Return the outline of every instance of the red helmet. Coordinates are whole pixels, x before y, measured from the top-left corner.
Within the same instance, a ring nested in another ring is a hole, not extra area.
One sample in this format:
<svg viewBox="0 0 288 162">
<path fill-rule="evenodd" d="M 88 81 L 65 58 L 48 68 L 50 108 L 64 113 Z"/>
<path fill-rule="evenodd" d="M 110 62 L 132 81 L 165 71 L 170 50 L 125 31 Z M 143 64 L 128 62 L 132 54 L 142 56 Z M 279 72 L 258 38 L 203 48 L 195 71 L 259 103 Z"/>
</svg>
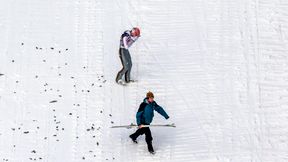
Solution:
<svg viewBox="0 0 288 162">
<path fill-rule="evenodd" d="M 131 32 L 133 36 L 140 36 L 140 29 L 137 27 L 133 27 L 133 28 Z"/>
</svg>

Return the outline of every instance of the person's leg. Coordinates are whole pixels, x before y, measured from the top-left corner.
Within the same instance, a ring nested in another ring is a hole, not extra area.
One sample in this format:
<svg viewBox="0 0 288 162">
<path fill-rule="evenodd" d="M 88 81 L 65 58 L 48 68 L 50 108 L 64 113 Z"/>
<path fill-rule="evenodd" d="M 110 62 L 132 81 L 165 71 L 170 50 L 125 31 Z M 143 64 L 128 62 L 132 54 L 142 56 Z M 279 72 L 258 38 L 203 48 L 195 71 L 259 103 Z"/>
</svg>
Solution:
<svg viewBox="0 0 288 162">
<path fill-rule="evenodd" d="M 129 136 L 134 142 L 136 141 L 137 137 L 144 134 L 145 132 L 145 128 L 139 128 L 141 129 L 137 129 L 137 131 Z"/>
<path fill-rule="evenodd" d="M 119 56 L 122 64 L 122 68 L 118 73 L 116 78 L 116 82 L 117 84 L 119 80 L 122 79 L 123 75 L 127 72 L 128 68 L 127 64 L 127 60 L 125 56 L 125 52 L 123 52 L 127 49 L 120 48 L 119 51 Z"/>
<path fill-rule="evenodd" d="M 146 135 L 145 139 L 147 143 L 147 144 L 152 142 L 153 139 L 152 136 L 151 132 L 149 127 L 146 127 L 145 130 L 145 137 Z"/>
<path fill-rule="evenodd" d="M 147 127 L 147 129 L 145 131 L 145 137 L 146 135 L 145 139 L 148 147 L 148 151 L 151 153 L 154 153 L 154 150 L 152 144 L 152 140 L 153 140 L 151 132 L 149 127 Z"/>
<path fill-rule="evenodd" d="M 132 61 L 131 56 L 128 50 L 125 52 L 125 53 L 127 60 L 127 68 L 128 68 L 125 74 L 125 80 L 128 84 L 129 83 L 131 78 L 130 79 L 130 75 L 132 67 Z"/>
</svg>

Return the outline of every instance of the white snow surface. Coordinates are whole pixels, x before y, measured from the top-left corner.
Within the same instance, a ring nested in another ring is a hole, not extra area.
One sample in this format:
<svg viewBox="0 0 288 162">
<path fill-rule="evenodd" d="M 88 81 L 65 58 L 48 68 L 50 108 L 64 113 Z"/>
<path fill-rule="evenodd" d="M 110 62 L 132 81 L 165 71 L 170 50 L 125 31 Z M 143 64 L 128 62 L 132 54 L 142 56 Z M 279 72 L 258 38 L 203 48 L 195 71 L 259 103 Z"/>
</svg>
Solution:
<svg viewBox="0 0 288 162">
<path fill-rule="evenodd" d="M 0 161 L 19 162 L 39 161 L 48 162 L 104 162 L 108 161 L 125 162 L 288 162 L 288 156 L 288 41 L 288 1 L 281 0 L 127 0 L 4 0 L 0 2 L 0 75 L 0 103 Z M 135 115 L 147 91 L 154 92 L 157 103 L 163 107 L 171 118 L 167 120 L 155 112 L 154 124 L 176 123 L 177 128 L 151 128 L 156 155 L 149 155 L 144 136 L 138 137 L 139 144 L 133 144 L 128 137 L 136 129 L 111 129 L 110 126 L 135 123 Z M 137 25 L 141 30 L 141 37 L 130 49 L 133 63 L 132 79 L 139 80 L 126 86 L 121 86 L 115 83 L 115 76 L 121 68 L 121 63 L 118 55 L 119 39 L 122 32 Z"/>
</svg>

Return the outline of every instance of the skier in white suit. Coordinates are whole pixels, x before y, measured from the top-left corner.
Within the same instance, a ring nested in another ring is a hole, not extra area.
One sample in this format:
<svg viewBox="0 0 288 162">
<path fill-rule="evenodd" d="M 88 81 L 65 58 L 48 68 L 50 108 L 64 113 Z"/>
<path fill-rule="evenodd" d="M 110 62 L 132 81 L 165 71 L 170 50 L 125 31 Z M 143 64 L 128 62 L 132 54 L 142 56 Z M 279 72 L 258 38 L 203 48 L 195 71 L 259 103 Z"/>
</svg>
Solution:
<svg viewBox="0 0 288 162">
<path fill-rule="evenodd" d="M 123 67 L 122 68 L 118 73 L 116 79 L 116 83 L 121 84 L 129 83 L 131 81 L 130 74 L 132 66 L 131 56 L 128 49 L 140 36 L 140 29 L 136 27 L 133 27 L 132 30 L 128 31 L 130 30 L 125 31 L 121 36 L 120 41 L 119 55 Z M 123 76 L 124 74 L 125 76 L 125 81 L 122 80 Z"/>
</svg>

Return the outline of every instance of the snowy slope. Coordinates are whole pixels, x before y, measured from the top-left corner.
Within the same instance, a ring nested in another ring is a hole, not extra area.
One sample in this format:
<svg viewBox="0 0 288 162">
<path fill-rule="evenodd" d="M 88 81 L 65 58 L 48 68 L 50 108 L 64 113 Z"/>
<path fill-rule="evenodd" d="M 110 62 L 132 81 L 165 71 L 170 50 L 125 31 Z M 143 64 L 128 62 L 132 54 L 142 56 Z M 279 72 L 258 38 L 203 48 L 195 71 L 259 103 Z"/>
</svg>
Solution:
<svg viewBox="0 0 288 162">
<path fill-rule="evenodd" d="M 0 95 L 0 161 L 21 162 L 37 161 L 56 162 L 103 161 L 132 162 L 240 162 L 248 161 L 255 162 L 288 162 L 288 132 L 286 128 L 288 124 L 288 57 L 287 53 L 288 33 L 288 2 L 279 0 L 234 0 L 211 0 L 207 1 L 197 0 L 145 0 L 54 0 L 48 1 L 28 0 L 0 1 L 0 75 Z M 177 128 L 152 128 L 153 142 L 157 155 L 151 156 L 147 151 L 144 137 L 139 137 L 139 144 L 133 144 L 127 137 L 136 130 L 113 129 L 109 126 L 135 123 L 135 113 L 148 90 L 154 92 L 157 103 L 165 108 L 171 118 L 167 121 L 156 113 L 153 123 L 176 123 Z M 132 76 L 137 82 L 124 87 L 114 83 L 115 77 L 121 67 L 118 55 L 119 39 L 122 32 L 133 26 L 140 26 L 142 36 L 130 49 L 133 61 Z"/>
</svg>

